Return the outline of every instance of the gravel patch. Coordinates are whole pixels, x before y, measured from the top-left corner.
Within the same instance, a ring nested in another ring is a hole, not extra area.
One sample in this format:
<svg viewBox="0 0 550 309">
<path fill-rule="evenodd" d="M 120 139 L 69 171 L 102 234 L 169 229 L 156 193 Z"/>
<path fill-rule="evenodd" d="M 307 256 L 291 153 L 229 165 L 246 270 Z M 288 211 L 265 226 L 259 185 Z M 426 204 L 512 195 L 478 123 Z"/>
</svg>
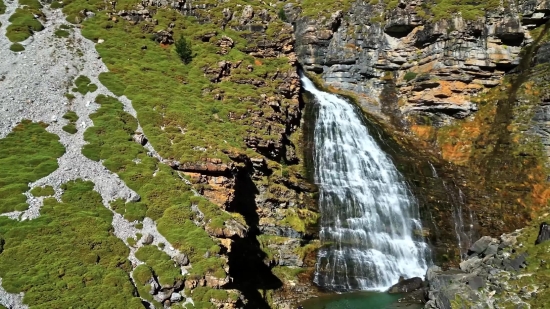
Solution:
<svg viewBox="0 0 550 309">
<path fill-rule="evenodd" d="M 5 137 L 22 119 L 29 119 L 35 122 L 44 122 L 49 124 L 48 131 L 59 136 L 61 143 L 66 147 L 66 153 L 58 159 L 59 168 L 49 175 L 30 184 L 31 189 L 37 186 L 51 185 L 55 191 L 55 197 L 59 200 L 62 193 L 61 185 L 69 181 L 81 179 L 95 183 L 94 190 L 101 194 L 104 206 L 110 209 L 109 202 L 122 197 L 128 201 L 139 200 L 139 195 L 128 187 L 118 176 L 105 168 L 102 163 L 91 160 L 82 155 L 81 149 L 86 143 L 83 137 L 85 129 L 94 125 L 89 116 L 100 107 L 94 102 L 95 97 L 100 94 L 116 97 L 123 103 L 125 111 L 137 118 L 137 114 L 130 101 L 125 96 L 117 97 L 99 82 L 98 77 L 100 73 L 108 71 L 95 49 L 95 43 L 84 38 L 78 28 L 72 29 L 69 37 L 65 39 L 55 37 L 54 32 L 63 24 L 67 24 L 61 10 L 54 10 L 44 7 L 43 11 L 47 20 L 43 22 L 45 29 L 22 43 L 26 50 L 17 54 L 9 50 L 11 43 L 5 36 L 6 29 L 9 24 L 8 19 L 17 7 L 17 1 L 4 0 L 7 6 L 6 14 L 0 15 L 0 89 L 0 138 Z M 138 221 L 130 222 L 114 211 L 113 223 L 114 234 L 123 241 L 130 249 L 129 259 L 134 267 L 142 263 L 135 256 L 136 248 L 128 245 L 126 238 L 136 238 L 137 232 L 144 235 L 151 234 L 154 238 L 153 244 L 165 243 L 164 252 L 173 257 L 179 254 L 158 231 L 153 220 L 146 218 L 143 223 L 143 229 L 134 228 Z M 31 220 L 39 217 L 44 197 L 34 197 L 27 191 L 27 201 L 30 206 L 28 210 L 0 214 L 16 220 Z M 83 95 L 74 92 L 75 98 L 70 102 L 64 95 L 72 88 L 74 79 L 80 75 L 86 76 L 99 87 L 97 91 Z M 2 289 L 0 277 L 0 303 L 9 308 L 27 308 L 22 302 L 22 295 L 9 294 Z M 76 134 L 69 134 L 61 129 L 69 121 L 61 117 L 69 110 L 75 111 L 78 117 Z M 149 143 L 145 147 L 161 161 L 163 160 Z M 141 240 L 136 247 L 143 246 Z M 182 267 L 182 274 L 187 271 Z"/>
</svg>

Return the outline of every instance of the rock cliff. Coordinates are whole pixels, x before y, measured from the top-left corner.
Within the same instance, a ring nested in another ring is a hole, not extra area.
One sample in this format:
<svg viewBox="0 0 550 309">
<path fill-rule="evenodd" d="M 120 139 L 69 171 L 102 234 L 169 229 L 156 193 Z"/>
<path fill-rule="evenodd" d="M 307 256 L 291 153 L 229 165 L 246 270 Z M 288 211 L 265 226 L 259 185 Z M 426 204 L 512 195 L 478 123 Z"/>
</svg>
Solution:
<svg viewBox="0 0 550 309">
<path fill-rule="evenodd" d="M 535 210 L 545 206 L 548 193 L 546 179 L 547 145 L 546 123 L 545 92 L 541 76 L 545 70 L 539 63 L 546 63 L 546 23 L 549 11 L 547 1 L 504 1 L 469 6 L 460 2 L 394 1 L 347 2 L 339 9 L 301 6 L 298 2 L 284 5 L 285 14 L 295 29 L 297 58 L 304 69 L 319 77 L 328 90 L 352 96 L 370 117 L 386 132 L 404 149 L 413 150 L 412 159 L 398 153 L 393 155 L 397 162 L 408 162 L 403 171 L 418 190 L 427 230 L 422 233 L 435 245 L 438 260 L 456 263 L 465 252 L 476 235 L 503 232 L 522 227 Z"/>
</svg>

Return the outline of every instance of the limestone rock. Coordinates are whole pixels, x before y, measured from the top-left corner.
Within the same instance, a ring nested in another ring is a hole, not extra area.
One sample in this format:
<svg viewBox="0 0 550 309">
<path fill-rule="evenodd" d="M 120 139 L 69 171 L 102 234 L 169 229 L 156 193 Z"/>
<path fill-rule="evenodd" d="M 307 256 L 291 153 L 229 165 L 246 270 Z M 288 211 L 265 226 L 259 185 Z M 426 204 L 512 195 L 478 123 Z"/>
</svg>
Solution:
<svg viewBox="0 0 550 309">
<path fill-rule="evenodd" d="M 187 255 L 182 253 L 177 255 L 174 258 L 174 260 L 178 266 L 185 266 L 189 265 L 189 259 Z"/>
<path fill-rule="evenodd" d="M 142 244 L 147 245 L 149 245 L 153 243 L 154 239 L 153 235 L 149 234 L 145 235 L 145 236 L 142 241 Z"/>
</svg>

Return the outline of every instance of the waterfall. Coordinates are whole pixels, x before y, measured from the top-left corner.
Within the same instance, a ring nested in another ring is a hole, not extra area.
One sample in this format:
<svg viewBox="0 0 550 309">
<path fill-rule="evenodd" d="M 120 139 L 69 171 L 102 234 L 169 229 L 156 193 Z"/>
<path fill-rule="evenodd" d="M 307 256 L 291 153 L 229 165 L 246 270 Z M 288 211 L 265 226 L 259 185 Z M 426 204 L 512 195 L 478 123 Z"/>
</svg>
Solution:
<svg viewBox="0 0 550 309">
<path fill-rule="evenodd" d="M 322 287 L 338 291 L 361 290 L 374 290 L 383 291 L 397 282 L 400 276 L 409 277 L 424 276 L 427 268 L 427 260 L 428 246 L 414 232 L 421 229 L 416 201 L 410 192 L 407 185 L 390 158 L 385 154 L 370 134 L 359 113 L 353 105 L 338 96 L 320 91 L 303 75 L 301 78 L 304 89 L 314 95 L 317 112 L 314 133 L 315 152 L 314 157 L 315 181 L 319 188 L 319 206 L 321 214 L 320 227 L 320 238 L 323 246 L 318 252 L 314 282 Z"/>
</svg>

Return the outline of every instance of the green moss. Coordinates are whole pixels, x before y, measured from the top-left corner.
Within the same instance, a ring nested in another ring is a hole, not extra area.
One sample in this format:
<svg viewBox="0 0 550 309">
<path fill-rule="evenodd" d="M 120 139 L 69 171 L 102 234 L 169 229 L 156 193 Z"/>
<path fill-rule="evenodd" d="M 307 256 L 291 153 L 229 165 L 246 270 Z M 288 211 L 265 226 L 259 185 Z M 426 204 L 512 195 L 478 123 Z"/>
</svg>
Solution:
<svg viewBox="0 0 550 309">
<path fill-rule="evenodd" d="M 71 122 L 76 122 L 78 119 L 79 118 L 75 111 L 67 111 L 63 118 L 69 120 Z"/>
<path fill-rule="evenodd" d="M 77 129 L 75 124 L 74 123 L 70 123 L 62 127 L 63 130 L 68 133 L 73 134 L 77 133 L 78 130 Z"/>
<path fill-rule="evenodd" d="M 23 51 L 25 50 L 24 46 L 18 43 L 14 43 L 10 46 L 10 50 L 14 52 L 18 52 Z"/>
<path fill-rule="evenodd" d="M 136 251 L 136 257 L 140 260 L 146 263 L 152 269 L 154 274 L 158 277 L 159 283 L 162 285 L 168 284 L 172 285 L 178 280 L 183 280 L 183 276 L 179 268 L 175 266 L 175 263 L 171 260 L 169 255 L 160 250 L 155 246 L 149 245 L 141 247 Z"/>
<path fill-rule="evenodd" d="M 31 36 L 35 32 L 43 30 L 44 28 L 40 21 L 35 18 L 35 14 L 41 16 L 42 14 L 38 9 L 34 9 L 28 7 L 24 8 L 17 8 L 15 12 L 10 16 L 9 20 L 11 23 L 7 28 L 6 35 L 11 42 L 20 42 L 25 40 Z"/>
<path fill-rule="evenodd" d="M 66 38 L 71 34 L 67 31 L 62 29 L 59 29 L 54 32 L 54 35 L 59 38 Z"/>
<path fill-rule="evenodd" d="M 55 192 L 52 186 L 46 186 L 44 187 L 37 187 L 33 188 L 30 192 L 33 196 L 37 197 L 46 196 L 51 196 L 55 194 Z"/>
<path fill-rule="evenodd" d="M 28 184 L 48 175 L 58 167 L 57 160 L 65 151 L 64 147 L 59 143 L 59 137 L 45 130 L 45 125 L 24 120 L 9 134 L 4 138 L 0 140 L 0 166 L 3 166 L 0 170 L 0 213 L 18 210 L 24 210 L 28 208 L 26 197 L 22 194 L 29 189 Z"/>
<path fill-rule="evenodd" d="M 6 6 L 4 2 L 2 1 L 4 0 L 0 0 L 0 15 L 5 13 L 6 10 Z"/>
<path fill-rule="evenodd" d="M 129 246 L 134 247 L 135 247 L 135 246 L 137 242 L 137 240 L 131 237 L 128 237 L 126 240 Z"/>
<path fill-rule="evenodd" d="M 23 301 L 33 308 L 143 308 L 139 299 L 133 295 L 134 288 L 129 279 L 128 272 L 132 267 L 126 258 L 129 252 L 124 243 L 112 235 L 112 213 L 103 206 L 101 196 L 93 191 L 94 183 L 78 181 L 63 185 L 62 203 L 52 198 L 45 200 L 39 218 L 28 221 L 16 221 L 0 216 L 0 237 L 5 240 L 4 249 L 0 257 L 0 275 L 3 279 L 2 285 L 10 293 L 26 292 Z"/>
<path fill-rule="evenodd" d="M 78 92 L 84 95 L 89 92 L 94 93 L 97 89 L 97 85 L 91 83 L 90 79 L 85 76 L 81 75 L 76 78 L 76 79 L 74 83 L 76 87 L 74 89 L 73 87 L 73 92 Z"/>
<path fill-rule="evenodd" d="M 114 95 L 118 96 L 122 96 L 126 87 L 122 82 L 117 76 L 117 75 L 110 72 L 103 72 L 99 74 L 99 81 L 113 93 Z"/>
<path fill-rule="evenodd" d="M 51 9 L 58 9 L 63 7 L 63 2 L 56 1 L 52 1 L 51 5 L 50 6 Z"/>
<path fill-rule="evenodd" d="M 73 101 L 71 100 L 75 99 L 75 95 L 74 95 L 70 93 L 66 93 L 64 96 L 70 101 Z"/>
</svg>

